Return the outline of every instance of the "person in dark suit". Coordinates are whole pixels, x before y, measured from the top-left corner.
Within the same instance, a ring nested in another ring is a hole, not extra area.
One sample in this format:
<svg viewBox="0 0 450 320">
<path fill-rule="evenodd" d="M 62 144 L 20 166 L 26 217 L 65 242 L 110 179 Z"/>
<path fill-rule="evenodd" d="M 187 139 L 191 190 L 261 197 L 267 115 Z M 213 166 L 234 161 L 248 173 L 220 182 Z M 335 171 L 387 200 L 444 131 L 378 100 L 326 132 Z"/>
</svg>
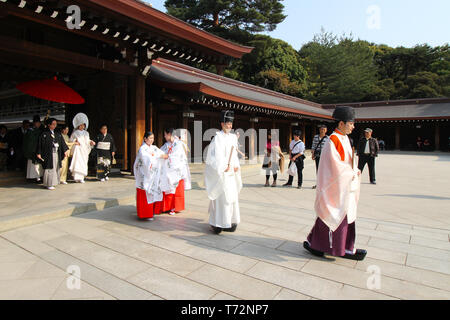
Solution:
<svg viewBox="0 0 450 320">
<path fill-rule="evenodd" d="M 379 146 L 377 140 L 372 137 L 372 129 L 366 128 L 364 132 L 364 137 L 359 140 L 357 147 L 357 154 L 359 158 L 358 161 L 358 168 L 362 172 L 367 162 L 369 169 L 369 176 L 371 184 L 376 184 L 375 173 L 375 159 L 378 155 L 379 150 Z"/>
<path fill-rule="evenodd" d="M 47 121 L 47 129 L 40 135 L 36 153 L 37 154 L 37 158 L 41 160 L 44 171 L 43 183 L 46 188 L 52 191 L 60 182 L 60 170 L 62 161 L 68 154 L 68 148 L 60 132 L 55 131 L 57 124 L 57 120 L 53 118 L 49 118 Z"/>
<path fill-rule="evenodd" d="M 11 137 L 10 154 L 12 155 L 13 169 L 14 167 L 17 171 L 24 170 L 26 164 L 26 160 L 24 156 L 23 145 L 24 136 L 30 128 L 30 124 L 29 120 L 25 120 L 22 122 L 22 126 L 16 129 L 11 132 Z"/>
<path fill-rule="evenodd" d="M 6 171 L 9 163 L 9 154 L 10 136 L 9 138 L 7 127 L 1 124 L 0 129 L 0 171 L 4 170 L 5 171 Z"/>
</svg>

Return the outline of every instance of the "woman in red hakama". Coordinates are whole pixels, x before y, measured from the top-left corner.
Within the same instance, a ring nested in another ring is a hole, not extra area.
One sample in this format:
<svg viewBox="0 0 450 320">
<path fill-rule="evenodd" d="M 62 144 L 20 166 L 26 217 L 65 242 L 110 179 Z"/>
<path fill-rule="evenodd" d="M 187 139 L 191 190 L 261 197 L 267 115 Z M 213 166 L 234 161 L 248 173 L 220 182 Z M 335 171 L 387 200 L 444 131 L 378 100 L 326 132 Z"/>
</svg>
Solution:
<svg viewBox="0 0 450 320">
<path fill-rule="evenodd" d="M 153 216 L 162 212 L 163 208 L 163 193 L 160 186 L 161 169 L 163 163 L 163 159 L 167 159 L 168 156 L 153 144 L 154 136 L 150 131 L 144 134 L 144 142 L 140 148 L 134 164 L 134 173 L 136 180 L 136 202 L 137 214 L 140 219 L 153 220 Z"/>
<path fill-rule="evenodd" d="M 161 151 L 167 154 L 168 158 L 164 164 L 164 173 L 161 185 L 164 192 L 163 206 L 162 211 L 173 215 L 177 212 L 185 210 L 185 190 L 191 189 L 191 184 L 190 173 L 187 156 L 187 147 L 184 142 L 177 137 L 173 128 L 164 129 L 164 136 L 167 142 L 161 147 Z"/>
<path fill-rule="evenodd" d="M 163 206 L 162 211 L 165 212 L 169 211 L 169 214 L 174 214 L 175 212 L 179 212 L 185 210 L 185 189 L 184 180 L 180 180 L 176 189 L 175 194 L 169 194 L 163 193 Z"/>
<path fill-rule="evenodd" d="M 136 194 L 136 202 L 137 214 L 140 219 L 152 219 L 155 214 L 159 214 L 162 212 L 163 202 L 163 201 L 154 202 L 149 204 L 147 200 L 147 196 L 145 191 L 141 189 L 137 188 L 136 189 L 137 193 Z"/>
</svg>

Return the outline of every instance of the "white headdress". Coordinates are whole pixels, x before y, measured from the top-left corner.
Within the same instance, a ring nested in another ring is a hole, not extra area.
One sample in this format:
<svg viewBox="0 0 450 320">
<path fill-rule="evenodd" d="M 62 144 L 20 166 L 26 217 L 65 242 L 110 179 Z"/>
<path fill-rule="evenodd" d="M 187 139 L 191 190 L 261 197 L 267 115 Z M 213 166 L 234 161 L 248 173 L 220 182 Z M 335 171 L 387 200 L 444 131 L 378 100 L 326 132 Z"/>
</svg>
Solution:
<svg viewBox="0 0 450 320">
<path fill-rule="evenodd" d="M 73 125 L 76 130 L 81 124 L 85 124 L 86 126 L 85 130 L 86 129 L 87 130 L 89 125 L 89 121 L 87 115 L 83 113 L 79 113 L 74 117 L 73 121 Z"/>
</svg>

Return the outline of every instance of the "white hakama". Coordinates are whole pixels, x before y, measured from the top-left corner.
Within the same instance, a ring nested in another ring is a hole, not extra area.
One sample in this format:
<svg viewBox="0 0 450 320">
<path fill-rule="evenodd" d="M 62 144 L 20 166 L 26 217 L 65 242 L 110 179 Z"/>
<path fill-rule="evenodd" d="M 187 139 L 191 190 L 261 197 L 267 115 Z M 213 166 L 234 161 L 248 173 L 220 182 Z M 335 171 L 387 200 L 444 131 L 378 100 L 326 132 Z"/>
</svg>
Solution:
<svg viewBox="0 0 450 320">
<path fill-rule="evenodd" d="M 216 134 L 208 148 L 205 171 L 205 186 L 210 200 L 209 211 L 210 216 L 209 221 L 210 225 L 222 228 L 231 228 L 233 224 L 240 224 L 240 214 L 238 198 L 240 190 L 242 189 L 242 183 L 240 171 L 240 167 L 237 150 L 237 138 L 235 134 L 227 134 L 222 131 L 216 133 Z M 227 173 L 225 171 L 229 163 L 230 169 Z M 239 168 L 238 172 L 234 172 L 234 168 Z"/>
<path fill-rule="evenodd" d="M 30 159 L 28 159 L 27 164 L 27 170 L 26 179 L 35 179 L 39 178 L 43 176 L 43 169 L 41 164 L 39 163 L 32 163 L 34 162 Z"/>
<path fill-rule="evenodd" d="M 44 170 L 43 183 L 44 187 L 53 187 L 57 186 L 60 182 L 60 168 L 58 158 L 58 147 L 57 147 L 53 149 L 53 150 L 52 156 L 53 168 Z"/>
</svg>

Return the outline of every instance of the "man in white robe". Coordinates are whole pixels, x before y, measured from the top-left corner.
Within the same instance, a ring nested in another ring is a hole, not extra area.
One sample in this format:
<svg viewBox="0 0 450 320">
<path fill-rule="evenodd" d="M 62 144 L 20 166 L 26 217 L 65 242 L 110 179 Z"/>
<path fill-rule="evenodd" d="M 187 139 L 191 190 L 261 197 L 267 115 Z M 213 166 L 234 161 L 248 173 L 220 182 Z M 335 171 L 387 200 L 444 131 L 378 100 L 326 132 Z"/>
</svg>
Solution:
<svg viewBox="0 0 450 320">
<path fill-rule="evenodd" d="M 361 173 L 356 166 L 354 154 L 348 135 L 353 131 L 355 114 L 352 107 L 340 106 L 335 109 L 333 116 L 337 123 L 337 127 L 326 142 L 321 153 L 321 158 L 317 175 L 317 184 L 315 206 L 317 217 L 315 224 L 303 245 L 306 250 L 317 256 L 322 256 L 326 254 L 356 260 L 363 260 L 367 252 L 362 249 L 358 249 L 354 247 L 356 234 L 355 227 L 356 213 L 360 190 L 360 177 Z"/>
<path fill-rule="evenodd" d="M 88 165 L 89 155 L 95 142 L 91 140 L 89 134 L 87 130 L 89 123 L 87 116 L 83 113 L 78 113 L 73 120 L 73 125 L 75 129 L 70 138 L 70 142 L 74 142 L 73 151 L 73 155 L 70 167 L 69 169 L 71 172 L 75 181 L 77 182 L 84 183 L 84 179 L 88 174 Z"/>
<path fill-rule="evenodd" d="M 221 115 L 221 124 L 222 130 L 217 132 L 210 144 L 207 153 L 205 171 L 204 176 L 207 193 L 210 200 L 209 211 L 210 216 L 209 221 L 214 233 L 218 234 L 222 231 L 234 232 L 240 222 L 240 212 L 238 198 L 240 192 L 242 188 L 242 183 L 238 153 L 238 143 L 237 136 L 231 132 L 234 116 L 234 111 L 224 110 Z"/>
</svg>

